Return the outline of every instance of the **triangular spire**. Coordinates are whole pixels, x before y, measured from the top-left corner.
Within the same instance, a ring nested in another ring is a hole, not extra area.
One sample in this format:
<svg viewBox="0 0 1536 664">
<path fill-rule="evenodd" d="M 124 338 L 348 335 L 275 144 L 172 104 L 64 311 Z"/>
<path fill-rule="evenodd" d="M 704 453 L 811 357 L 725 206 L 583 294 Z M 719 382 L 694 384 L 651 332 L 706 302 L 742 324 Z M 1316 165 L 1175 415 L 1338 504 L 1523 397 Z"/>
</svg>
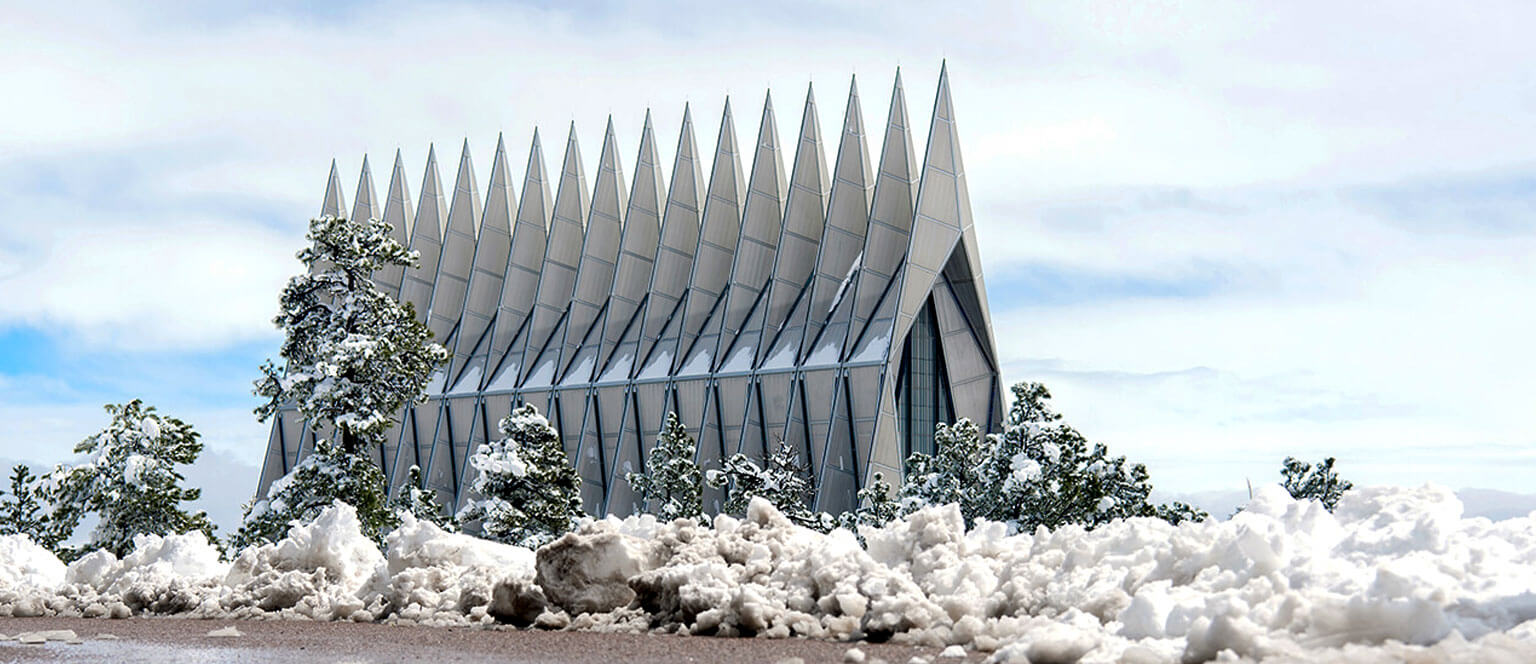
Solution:
<svg viewBox="0 0 1536 664">
<path fill-rule="evenodd" d="M 546 247 L 552 202 L 539 132 L 536 128 L 531 141 L 520 198 L 512 231 L 512 244 L 508 259 L 498 312 L 493 327 L 484 380 L 488 385 L 509 356 L 509 352 L 526 321 L 536 295 Z"/>
<path fill-rule="evenodd" d="M 346 207 L 343 198 L 342 189 L 337 162 L 333 159 L 331 165 L 327 187 L 322 205 L 321 216 L 339 217 L 345 213 Z"/>
<path fill-rule="evenodd" d="M 806 331 L 803 337 L 802 354 L 811 352 L 810 345 L 815 341 L 826 321 L 826 314 L 863 249 L 868 230 L 870 209 L 875 180 L 872 174 L 861 105 L 855 78 L 851 81 L 828 201 L 826 223 L 820 244 L 815 275 L 811 288 Z"/>
<path fill-rule="evenodd" d="M 665 194 L 650 111 L 647 110 L 644 123 L 633 183 L 626 207 L 620 251 L 602 334 L 598 366 L 603 368 L 619 343 L 626 327 L 637 312 L 651 281 L 659 242 L 661 202 Z"/>
<path fill-rule="evenodd" d="M 610 116 L 606 129 L 592 196 L 575 286 L 568 311 L 560 360 L 562 377 L 576 354 L 576 349 L 588 336 L 613 287 L 623 223 L 622 214 L 626 196 L 613 124 Z M 587 367 L 588 375 L 579 379 L 586 382 L 594 366 Z"/>
<path fill-rule="evenodd" d="M 855 284 L 853 318 L 849 331 L 849 345 L 860 335 L 872 315 L 881 295 L 891 286 L 911 240 L 916 189 L 915 160 L 912 146 L 904 93 L 899 70 L 895 79 L 868 231 L 864 248 L 859 278 Z"/>
<path fill-rule="evenodd" d="M 544 259 L 540 274 L 538 290 L 530 317 L 520 384 L 535 370 L 545 370 L 543 363 L 554 364 L 553 356 L 536 367 L 534 363 L 548 343 L 573 295 L 584 235 L 585 220 L 588 210 L 588 189 L 581 159 L 574 121 L 570 128 L 560 180 L 555 199 Z M 550 381 L 558 367 L 548 366 Z"/>
<path fill-rule="evenodd" d="M 743 180 L 729 98 L 725 102 L 711 175 L 709 190 L 702 217 L 699 240 L 683 314 L 678 361 L 700 334 L 707 317 L 725 290 L 720 275 L 729 273 L 740 234 L 743 193 Z"/>
<path fill-rule="evenodd" d="M 368 158 L 365 153 L 363 160 L 351 215 L 351 219 L 355 221 L 365 221 L 369 219 L 379 219 L 381 212 L 376 202 L 375 191 Z"/>
<path fill-rule="evenodd" d="M 638 356 L 634 361 L 633 371 L 638 372 L 660 339 L 666 321 L 687 289 L 699 238 L 703 188 L 690 105 L 685 106 L 665 209 L 662 218 L 659 244 L 644 310 Z M 667 352 L 676 354 L 674 348 Z"/>
<path fill-rule="evenodd" d="M 431 302 L 428 326 L 440 343 L 448 343 L 450 335 L 461 318 L 474 258 L 477 227 L 481 214 L 481 203 L 467 139 L 463 145 L 450 208 L 446 219 L 445 230 Z"/>
<path fill-rule="evenodd" d="M 957 136 L 946 65 L 941 70 L 922 173 L 922 186 L 898 303 L 896 338 L 905 335 L 923 300 L 932 289 L 940 270 L 954 271 L 951 281 L 957 286 L 956 293 L 967 315 L 979 318 L 975 322 L 989 352 L 995 357 L 995 345 L 990 337 L 989 316 L 979 259 L 979 249 L 975 236 L 965 174 Z M 952 257 L 957 249 L 962 252 L 961 263 L 952 265 Z"/>
<path fill-rule="evenodd" d="M 472 353 L 481 352 L 488 346 L 482 338 L 496 315 L 504 282 L 511 242 L 511 218 L 514 202 L 508 163 L 503 137 L 499 134 L 489 184 L 479 227 L 480 231 L 474 248 L 473 267 L 458 332 L 455 336 L 452 359 L 449 366 L 450 385 L 469 390 L 477 389 L 484 376 L 481 372 L 467 380 L 461 374 Z"/>
<path fill-rule="evenodd" d="M 407 269 L 401 292 L 401 300 L 414 306 L 418 321 L 426 322 L 442 247 L 442 224 L 447 215 L 438 172 L 434 146 L 430 147 L 410 242 L 410 249 L 420 253 L 420 269 Z"/>
<path fill-rule="evenodd" d="M 764 339 L 759 343 L 758 360 L 765 358 L 768 351 L 768 337 L 782 327 L 788 327 L 790 310 L 814 271 L 820 242 L 824 232 L 828 186 L 828 178 L 813 89 L 808 86 L 794 161 L 791 184 L 788 192 L 764 326 Z"/>
<path fill-rule="evenodd" d="M 744 205 L 741 230 L 734 256 L 721 337 L 717 346 L 720 352 L 731 347 L 746 322 L 747 316 L 771 278 L 779 241 L 783 230 L 783 214 L 786 186 L 772 101 L 770 94 L 765 99 L 746 200 Z M 717 366 L 722 359 L 717 352 L 716 359 Z M 755 346 L 757 338 L 747 342 Z"/>
<path fill-rule="evenodd" d="M 403 246 L 409 246 L 413 216 L 401 153 L 397 149 L 381 218 L 390 225 L 390 237 Z M 376 271 L 373 276 L 374 281 L 390 298 L 399 299 L 406 268 L 396 265 L 388 265 Z"/>
</svg>

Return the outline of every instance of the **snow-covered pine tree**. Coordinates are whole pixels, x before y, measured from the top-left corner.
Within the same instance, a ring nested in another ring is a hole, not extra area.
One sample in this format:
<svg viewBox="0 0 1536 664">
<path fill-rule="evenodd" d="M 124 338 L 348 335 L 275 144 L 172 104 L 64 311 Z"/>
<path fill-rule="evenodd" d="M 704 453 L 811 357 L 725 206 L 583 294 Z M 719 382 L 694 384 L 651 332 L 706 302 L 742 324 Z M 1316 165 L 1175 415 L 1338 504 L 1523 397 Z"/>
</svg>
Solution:
<svg viewBox="0 0 1536 664">
<path fill-rule="evenodd" d="M 380 469 L 364 455 L 347 453 L 327 440 L 322 439 L 316 442 L 315 449 L 288 473 L 270 486 L 265 496 L 260 496 L 247 505 L 241 527 L 230 538 L 229 547 L 232 552 L 254 545 L 282 540 L 292 525 L 311 522 L 338 500 L 354 507 L 366 536 L 381 544 L 385 533 L 396 525 L 397 521 L 387 502 L 385 479 Z"/>
<path fill-rule="evenodd" d="M 529 548 L 537 548 L 569 531 L 583 514 L 580 493 L 580 479 L 565 453 L 559 434 L 533 405 L 522 405 L 501 421 L 499 426 L 504 438 L 482 444 L 468 460 L 477 473 L 471 487 L 471 496 L 457 516 L 459 523 L 467 525 L 478 523 L 482 537 Z"/>
<path fill-rule="evenodd" d="M 402 305 L 378 289 L 370 278 L 374 271 L 386 265 L 416 267 L 419 256 L 389 237 L 390 224 L 376 219 L 350 221 L 343 217 L 326 216 L 310 221 L 309 246 L 297 254 L 306 267 L 319 266 L 312 274 L 307 271 L 291 278 L 280 297 L 281 311 L 272 321 L 287 334 L 280 352 L 287 369 L 277 367 L 269 360 L 260 368 L 264 376 L 255 383 L 255 394 L 268 400 L 255 411 L 263 422 L 286 404 L 293 404 L 306 419 L 331 426 L 339 435 L 338 445 L 344 453 L 360 453 L 372 444 L 377 444 L 391 425 L 393 415 L 407 403 L 422 400 L 431 373 L 449 357 L 446 348 L 431 342 L 431 332 L 418 320 L 411 304 Z"/>
<path fill-rule="evenodd" d="M 161 416 L 137 399 L 121 405 L 106 405 L 111 421 L 103 431 L 82 441 L 73 450 L 83 456 L 75 462 L 56 467 L 46 480 L 46 499 L 54 506 L 50 518 L 67 531 L 72 531 L 84 514 L 94 513 L 100 519 L 80 553 L 104 549 L 120 557 L 132 551 L 135 536 L 143 534 L 165 535 L 201 531 L 213 542 L 213 526 L 204 511 L 187 512 L 181 504 L 199 499 L 201 489 L 180 487 L 184 477 L 175 467 L 194 463 L 204 447 L 192 427 L 176 418 Z"/>
<path fill-rule="evenodd" d="M 8 497 L 5 490 L 0 489 L 0 535 L 27 535 L 33 542 L 58 553 L 58 544 L 68 537 L 75 525 L 62 518 L 55 518 L 45 498 L 45 479 L 33 475 L 29 467 L 23 464 L 13 466 Z"/>
<path fill-rule="evenodd" d="M 269 360 L 260 368 L 264 376 L 255 383 L 255 394 L 268 400 L 255 410 L 263 422 L 290 403 L 310 422 L 336 432 L 338 440 L 317 446 L 313 454 L 270 487 L 268 494 L 252 501 L 233 543 L 240 546 L 282 538 L 293 519 L 310 519 L 336 499 L 354 506 L 368 533 L 376 537 L 395 520 L 386 499 L 383 474 L 364 456 L 367 450 L 381 445 L 394 416 L 407 403 L 421 401 L 432 372 L 448 358 L 448 351 L 434 342 L 409 303 L 403 305 L 379 290 L 370 278 L 374 271 L 389 264 L 415 268 L 419 257 L 391 238 L 388 223 L 375 219 L 353 221 L 327 216 L 311 220 L 308 238 L 312 244 L 297 254 L 309 270 L 292 278 L 281 293 L 279 314 L 273 322 L 287 334 L 280 353 L 286 364 L 282 369 Z"/>
<path fill-rule="evenodd" d="M 963 418 L 953 424 L 938 423 L 934 433 L 934 454 L 914 453 L 905 462 L 905 480 L 898 500 L 905 514 L 929 505 L 959 504 L 969 527 L 974 517 L 986 511 L 988 487 L 985 473 L 992 450 L 991 439 L 982 436 L 978 427 L 971 420 Z"/>
<path fill-rule="evenodd" d="M 702 472 L 695 460 L 697 449 L 696 439 L 688 433 L 675 412 L 669 412 L 650 455 L 645 460 L 645 473 L 626 473 L 626 480 L 646 501 L 647 507 L 665 522 L 680 518 L 703 518 L 702 498 L 703 484 Z"/>
<path fill-rule="evenodd" d="M 1002 436 L 989 437 L 991 448 L 974 515 L 1009 524 L 1011 531 L 1030 531 L 1041 525 L 1052 528 L 1074 523 L 1090 529 L 1116 519 L 1131 517 L 1157 517 L 1175 523 L 1185 520 L 1204 520 L 1206 513 L 1181 503 L 1159 506 L 1148 501 L 1153 487 L 1144 464 L 1128 464 L 1124 456 L 1111 457 L 1105 444 L 1090 444 L 1082 434 L 1062 421 L 1062 416 L 1051 409 L 1049 391 L 1040 383 L 1022 383 L 1012 386 L 1013 399 Z"/>
<path fill-rule="evenodd" d="M 412 465 L 409 469 L 407 483 L 398 490 L 392 508 L 396 514 L 409 513 L 418 519 L 430 522 L 449 532 L 457 532 L 458 523 L 440 507 L 437 490 L 426 488 L 420 466 Z"/>
<path fill-rule="evenodd" d="M 1139 516 L 1157 517 L 1173 522 L 1206 519 L 1206 513 L 1184 504 L 1156 505 L 1148 501 L 1152 486 L 1144 465 L 1127 463 L 1124 457 L 1111 457 L 1105 444 L 1092 445 L 1049 407 L 1050 392 L 1039 383 L 1020 383 L 1011 387 L 1014 397 L 1002 435 L 982 436 L 975 424 L 963 419 L 951 426 L 940 424 L 935 431 L 936 454 L 913 454 L 906 462 L 906 478 L 897 500 L 902 514 L 933 504 L 958 503 L 969 527 L 978 518 L 1006 523 L 1015 532 L 1072 524 L 1092 528 L 1115 519 Z"/>
<path fill-rule="evenodd" d="M 1315 465 L 1302 462 L 1292 457 L 1287 457 L 1284 461 L 1282 469 L 1282 486 L 1297 500 L 1313 499 L 1319 501 L 1330 513 L 1334 510 L 1343 494 L 1353 488 L 1352 482 L 1340 480 L 1334 469 L 1336 458 L 1330 457 Z"/>
<path fill-rule="evenodd" d="M 786 443 L 780 442 L 763 467 L 745 455 L 736 454 L 726 460 L 722 469 L 709 471 L 706 476 L 710 487 L 727 489 L 727 496 L 724 511 L 734 514 L 744 514 L 752 498 L 760 497 L 772 504 L 793 523 L 826 533 L 836 526 L 836 518 L 822 512 L 813 512 L 807 505 L 813 491 L 807 469 L 800 461 L 797 452 Z"/>
<path fill-rule="evenodd" d="M 870 483 L 857 491 L 857 506 L 853 511 L 842 513 L 838 518 L 838 525 L 856 533 L 858 526 L 884 526 L 901 514 L 901 506 L 892 495 L 892 487 L 885 481 L 882 473 L 875 472 Z"/>
</svg>

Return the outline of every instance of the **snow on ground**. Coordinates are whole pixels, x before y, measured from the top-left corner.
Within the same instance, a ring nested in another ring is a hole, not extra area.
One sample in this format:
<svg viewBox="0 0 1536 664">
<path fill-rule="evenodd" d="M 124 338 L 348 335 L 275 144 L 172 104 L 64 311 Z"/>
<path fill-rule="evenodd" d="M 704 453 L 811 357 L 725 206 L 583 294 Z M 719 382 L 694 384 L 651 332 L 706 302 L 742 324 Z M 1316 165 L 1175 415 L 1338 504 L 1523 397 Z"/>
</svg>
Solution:
<svg viewBox="0 0 1536 664">
<path fill-rule="evenodd" d="M 1359 488 L 1347 493 L 1335 515 L 1269 486 L 1232 520 L 1174 525 L 1148 518 L 1116 522 L 1090 532 L 1073 527 L 1009 536 L 1002 525 L 982 523 L 967 533 L 955 507 L 928 508 L 885 528 L 863 530 L 867 550 L 846 530 L 824 535 L 794 526 L 765 502 L 753 502 L 746 517 L 660 523 L 650 516 L 592 521 L 536 552 L 449 533 L 413 518 L 387 538 L 387 556 L 361 535 L 355 512 L 339 505 L 277 544 L 248 549 L 226 565 L 200 534 L 144 538 L 124 561 L 96 553 L 66 567 L 21 536 L 0 537 L 0 614 L 118 616 L 159 612 L 192 616 L 485 624 L 500 620 L 551 628 L 897 641 L 983 650 L 999 662 L 1402 661 L 1536 661 L 1536 517 L 1496 521 L 1463 517 L 1462 505 L 1448 489 L 1427 488 Z"/>
</svg>

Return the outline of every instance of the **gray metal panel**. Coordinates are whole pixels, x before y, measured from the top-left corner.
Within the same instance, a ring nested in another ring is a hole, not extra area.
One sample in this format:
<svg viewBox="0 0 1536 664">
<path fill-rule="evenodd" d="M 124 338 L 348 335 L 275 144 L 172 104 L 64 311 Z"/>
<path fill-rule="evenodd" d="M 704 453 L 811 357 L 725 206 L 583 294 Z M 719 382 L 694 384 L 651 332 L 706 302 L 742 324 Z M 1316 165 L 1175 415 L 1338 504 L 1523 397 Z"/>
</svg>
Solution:
<svg viewBox="0 0 1536 664">
<path fill-rule="evenodd" d="M 721 437 L 725 455 L 730 455 L 739 452 L 744 420 L 747 412 L 751 382 L 750 375 L 719 379 L 716 383 L 716 393 L 719 399 L 717 412 L 721 420 Z M 759 449 L 758 458 L 762 455 Z"/>
<path fill-rule="evenodd" d="M 270 433 L 268 446 L 259 478 L 256 493 L 258 497 L 263 495 L 267 487 L 286 473 L 287 463 L 285 456 L 286 446 L 284 442 L 282 425 L 283 413 L 280 412 L 274 416 Z"/>
<path fill-rule="evenodd" d="M 545 171 L 541 143 L 537 129 L 533 136 L 521 196 L 513 229 L 512 243 L 490 344 L 488 351 L 485 381 L 488 386 L 505 360 L 511 347 L 525 324 L 538 288 L 538 282 L 545 252 L 552 201 Z M 521 365 L 520 353 L 513 363 Z"/>
<path fill-rule="evenodd" d="M 568 391 L 562 399 L 562 409 L 581 408 L 581 419 L 580 438 L 573 463 L 581 480 L 581 494 L 584 509 L 589 513 L 599 514 L 605 497 L 604 483 L 606 478 L 602 454 L 603 433 L 600 429 L 597 407 L 594 401 L 595 395 L 579 395 L 574 391 Z"/>
<path fill-rule="evenodd" d="M 461 319 L 473 267 L 478 222 L 481 216 L 481 204 L 467 140 L 463 147 L 441 252 L 429 307 L 428 327 L 437 341 L 445 344 Z M 472 344 L 478 341 L 477 335 L 463 343 Z"/>
<path fill-rule="evenodd" d="M 761 400 L 761 408 L 758 414 L 761 419 L 765 448 L 770 452 L 789 439 L 785 430 L 789 411 L 792 377 L 790 373 L 771 373 L 760 375 L 757 379 L 758 395 Z M 806 451 L 803 447 L 795 450 L 800 456 L 802 463 L 808 459 Z"/>
<path fill-rule="evenodd" d="M 806 329 L 807 314 L 810 306 L 810 283 L 808 279 L 806 284 L 802 287 L 782 326 L 774 333 L 772 326 L 765 329 L 762 358 L 759 364 L 761 370 L 781 370 L 790 368 L 799 364 L 801 347 Z"/>
<path fill-rule="evenodd" d="M 326 190 L 322 205 L 321 216 L 340 217 L 344 214 L 346 207 L 344 200 L 337 162 L 333 159 L 331 166 Z"/>
<path fill-rule="evenodd" d="M 420 263 L 418 268 L 407 270 L 401 291 L 401 301 L 413 306 L 418 320 L 425 323 L 430 305 L 437 268 L 442 250 L 442 236 L 441 225 L 446 216 L 445 203 L 437 170 L 434 146 L 429 152 L 421 193 L 412 229 L 410 249 L 419 253 Z"/>
<path fill-rule="evenodd" d="M 476 395 L 444 400 L 439 417 L 438 428 L 424 476 L 428 488 L 439 491 L 440 495 L 451 500 L 457 493 L 465 452 L 470 446 L 479 399 Z"/>
<path fill-rule="evenodd" d="M 389 493 L 393 496 L 398 489 L 408 478 L 408 469 L 412 466 L 425 467 L 436 422 L 437 404 L 430 402 L 419 406 L 408 406 L 403 413 L 395 459 L 392 464 L 393 471 L 389 477 Z M 422 421 L 424 413 L 428 421 Z"/>
<path fill-rule="evenodd" d="M 834 385 L 835 395 L 830 405 L 831 422 L 825 434 L 825 448 L 821 473 L 818 478 L 817 489 L 816 509 L 836 513 L 854 508 L 856 493 L 861 486 L 859 473 L 865 460 L 857 455 L 853 422 L 854 413 L 850 399 L 851 386 L 846 376 L 836 378 Z M 816 437 L 822 436 L 818 430 Z"/>
<path fill-rule="evenodd" d="M 618 347 L 632 319 L 638 315 L 653 275 L 660 236 L 661 201 L 666 195 L 649 111 L 647 110 L 634 178 L 625 213 L 618 261 L 601 333 L 598 366 L 606 366 Z"/>
<path fill-rule="evenodd" d="M 591 509 L 602 512 L 606 509 L 607 494 L 612 492 L 611 482 L 615 476 L 613 466 L 623 442 L 622 433 L 630 400 L 627 386 L 615 385 L 597 388 L 595 395 L 596 412 L 598 419 L 598 426 L 602 433 L 602 442 L 594 471 L 599 471 L 598 480 L 606 492 L 602 501 L 591 505 Z M 588 470 L 582 470 L 583 478 L 588 476 Z M 584 455 L 583 464 L 591 463 Z"/>
<path fill-rule="evenodd" d="M 910 328 L 918 307 L 932 290 L 940 271 L 944 269 L 957 245 L 963 246 L 970 279 L 960 278 L 960 270 L 955 270 L 959 282 L 974 282 L 975 293 L 984 294 L 980 265 L 962 159 L 960 154 L 946 68 L 941 72 L 923 170 L 922 183 L 911 240 L 911 256 L 901 282 L 896 331 L 898 339 Z M 996 357 L 995 346 L 990 333 L 990 319 L 984 295 L 967 298 L 976 316 L 983 346 L 990 357 Z"/>
<path fill-rule="evenodd" d="M 687 288 L 699 239 L 702 183 L 696 151 L 690 110 L 686 105 L 660 233 L 660 238 L 639 335 L 638 358 L 650 358 L 661 336 L 664 325 L 673 314 Z M 669 359 L 676 355 L 676 340 L 666 352 Z M 637 361 L 635 371 L 641 369 Z"/>
<path fill-rule="evenodd" d="M 971 321 L 962 310 L 958 299 L 948 280 L 941 278 L 933 297 L 951 396 L 955 410 L 955 418 L 969 418 L 985 429 L 993 429 L 993 392 L 997 373 L 992 362 L 980 345 Z"/>
<path fill-rule="evenodd" d="M 856 339 L 872 316 L 882 294 L 897 276 L 898 270 L 911 242 L 916 178 L 915 165 L 903 91 L 899 71 L 893 89 L 891 105 L 869 227 L 860 268 L 860 277 L 854 289 L 855 305 L 849 335 L 851 340 Z"/>
<path fill-rule="evenodd" d="M 549 418 L 555 425 L 561 434 L 563 445 L 574 467 L 578 459 L 584 430 L 583 423 L 585 414 L 587 389 L 583 387 L 578 389 L 559 390 L 554 393 Z"/>
<path fill-rule="evenodd" d="M 827 439 L 834 408 L 835 389 L 838 379 L 838 371 L 833 369 L 804 372 L 799 378 L 793 396 L 802 400 L 790 407 L 791 420 L 786 435 L 804 436 L 806 449 L 801 452 L 808 461 L 815 482 L 819 485 L 826 465 Z M 800 418 L 804 421 L 797 425 L 796 418 Z"/>
<path fill-rule="evenodd" d="M 694 341 L 691 347 L 683 346 L 686 354 L 672 373 L 676 376 L 691 376 L 706 375 L 712 372 L 716 360 L 717 342 L 719 337 L 724 310 L 724 298 L 723 294 L 720 298 L 716 299 L 701 327 L 701 334 Z"/>
<path fill-rule="evenodd" d="M 754 368 L 758 345 L 763 340 L 764 334 L 767 301 L 769 294 L 766 290 L 759 293 L 756 301 L 752 304 L 745 322 L 733 341 L 723 340 L 721 353 L 717 363 L 717 371 L 721 373 L 732 373 L 749 371 Z M 729 347 L 723 344 L 729 342 Z"/>
<path fill-rule="evenodd" d="M 738 238 L 730 271 L 730 284 L 726 294 L 723 324 L 717 344 L 717 356 L 731 346 L 741 332 L 748 316 L 762 291 L 769 285 L 776 258 L 776 249 L 784 228 L 784 199 L 787 187 L 779 150 L 779 142 L 770 95 L 765 101 Z M 750 342 L 755 346 L 761 330 Z"/>
<path fill-rule="evenodd" d="M 623 227 L 622 207 L 627 199 L 619 160 L 617 143 L 610 118 L 607 127 L 594 186 L 577 275 L 558 358 L 562 378 L 573 365 L 577 349 L 594 326 L 613 289 Z M 590 380 L 592 367 L 588 367 L 584 380 Z"/>
<path fill-rule="evenodd" d="M 497 312 L 511 246 L 511 214 L 515 205 L 504 142 L 498 137 L 491 175 L 474 249 L 471 272 L 454 345 L 448 373 L 456 383 L 473 353 L 488 346 L 483 339 Z M 477 369 L 483 379 L 483 366 Z M 479 387 L 477 379 L 470 387 Z"/>
<path fill-rule="evenodd" d="M 774 331 L 789 328 L 789 312 L 815 269 L 819 243 L 825 231 L 825 222 L 828 180 L 813 91 L 808 87 L 789 191 L 787 196 L 765 316 L 764 334 L 771 336 Z M 767 357 L 769 337 L 765 336 L 758 344 L 758 363 Z"/>
<path fill-rule="evenodd" d="M 382 220 L 390 224 L 390 237 L 403 246 L 409 246 L 413 216 L 401 153 L 397 150 L 384 206 Z M 398 265 L 386 265 L 373 273 L 373 281 L 392 299 L 399 299 L 406 268 Z"/>
<path fill-rule="evenodd" d="M 364 155 L 353 206 L 350 218 L 355 221 L 363 221 L 380 218 L 380 211 L 376 200 L 375 189 L 367 156 Z"/>
<path fill-rule="evenodd" d="M 715 405 L 708 379 L 678 380 L 673 387 L 673 408 L 682 423 L 695 438 L 697 446 L 695 461 L 705 472 L 722 467 L 724 455 L 720 434 L 718 418 L 714 415 Z M 723 491 L 705 487 L 704 502 L 706 506 L 723 500 Z"/>
<path fill-rule="evenodd" d="M 572 299 L 582 250 L 585 220 L 588 208 L 587 186 L 573 122 L 570 130 L 546 248 L 533 309 L 529 316 L 527 345 L 523 355 L 522 379 L 526 380 L 536 366 L 535 361 L 549 340 Z"/>
<path fill-rule="evenodd" d="M 848 397 L 852 414 L 853 448 L 858 464 L 860 484 L 866 483 L 868 478 L 867 470 L 875 459 L 874 449 L 889 450 L 884 459 L 887 468 L 882 471 L 893 482 L 900 478 L 901 457 L 895 431 L 896 425 L 894 399 L 895 371 L 876 366 L 851 367 L 846 372 L 849 386 Z M 889 440 L 880 440 L 877 429 L 888 430 Z"/>
<path fill-rule="evenodd" d="M 862 112 L 855 80 L 851 84 L 828 202 L 826 221 L 821 239 L 814 278 L 808 297 L 808 318 L 800 352 L 802 356 L 811 352 L 811 346 L 817 339 L 837 296 L 863 249 L 866 239 L 874 184 L 862 118 Z"/>
<path fill-rule="evenodd" d="M 700 335 L 707 317 L 726 287 L 741 229 L 742 177 L 729 101 L 726 99 L 710 181 L 709 191 L 704 210 L 688 288 L 682 311 L 683 319 L 678 354 L 690 350 L 694 339 Z"/>
</svg>

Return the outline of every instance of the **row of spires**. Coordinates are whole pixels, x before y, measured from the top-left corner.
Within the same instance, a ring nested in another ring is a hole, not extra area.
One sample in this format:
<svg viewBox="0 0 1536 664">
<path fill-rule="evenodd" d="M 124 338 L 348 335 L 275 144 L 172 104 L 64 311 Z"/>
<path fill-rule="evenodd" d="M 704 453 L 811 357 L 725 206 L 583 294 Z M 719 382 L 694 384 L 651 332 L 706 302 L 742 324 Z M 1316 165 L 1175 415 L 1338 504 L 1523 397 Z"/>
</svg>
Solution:
<svg viewBox="0 0 1536 664">
<path fill-rule="evenodd" d="M 451 200 L 441 190 L 434 147 L 430 149 L 418 204 L 413 212 L 398 150 L 382 207 L 377 200 L 366 155 L 350 217 L 384 219 L 396 240 L 421 253 L 421 270 L 385 269 L 374 278 L 386 292 L 412 304 L 435 336 L 453 351 L 446 388 L 475 371 L 471 389 L 485 389 L 502 371 L 516 370 L 515 385 L 523 385 L 553 357 L 553 371 L 537 380 L 558 382 L 575 368 L 576 354 L 591 333 L 601 335 L 591 379 L 609 363 L 633 317 L 640 326 L 637 366 L 672 328 L 661 329 L 673 316 L 682 316 L 671 371 L 680 369 L 695 338 L 702 336 L 720 297 L 725 309 L 710 361 L 717 365 L 765 290 L 767 326 L 781 326 L 804 289 L 811 313 L 798 353 L 804 357 L 856 269 L 868 275 L 857 280 L 851 324 L 867 324 L 885 285 L 894 278 L 911 239 L 918 176 L 899 70 L 895 79 L 878 174 L 872 177 L 856 81 L 852 81 L 833 170 L 826 169 L 813 92 L 808 89 L 789 182 L 785 178 L 770 95 L 765 102 L 749 178 L 743 178 L 729 99 L 725 106 L 707 190 L 703 185 L 690 108 L 685 106 L 669 187 L 663 184 L 650 112 L 646 113 L 633 181 L 627 193 L 611 118 L 606 129 L 595 181 L 589 190 L 573 122 L 553 197 L 539 134 L 535 129 L 520 194 L 514 197 L 504 139 L 498 138 L 488 190 L 482 204 L 466 139 Z M 321 213 L 340 216 L 346 208 L 334 160 Z M 940 140 L 950 172 L 959 172 L 958 149 L 947 120 L 944 136 L 929 135 L 930 154 Z M 947 71 L 941 70 L 934 117 L 951 119 Z M 754 345 L 757 363 L 770 351 L 766 342 Z"/>
</svg>

